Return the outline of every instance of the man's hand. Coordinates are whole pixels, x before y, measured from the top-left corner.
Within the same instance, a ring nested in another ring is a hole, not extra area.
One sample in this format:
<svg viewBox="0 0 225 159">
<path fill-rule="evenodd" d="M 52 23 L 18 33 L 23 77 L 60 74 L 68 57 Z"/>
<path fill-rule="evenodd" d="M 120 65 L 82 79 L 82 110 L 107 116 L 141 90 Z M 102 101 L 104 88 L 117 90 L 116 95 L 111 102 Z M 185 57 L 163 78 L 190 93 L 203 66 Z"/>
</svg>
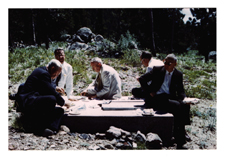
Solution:
<svg viewBox="0 0 225 159">
<path fill-rule="evenodd" d="M 69 101 L 65 101 L 64 107 L 65 105 L 68 109 L 71 105 L 71 102 Z"/>
<path fill-rule="evenodd" d="M 84 91 L 83 93 L 82 91 L 80 95 L 82 96 L 86 96 L 87 92 Z"/>
<path fill-rule="evenodd" d="M 56 90 L 58 93 L 65 94 L 65 90 L 63 88 L 56 86 Z"/>
<path fill-rule="evenodd" d="M 89 99 L 93 99 L 97 97 L 97 95 L 93 95 L 88 97 Z"/>
<path fill-rule="evenodd" d="M 136 77 L 137 81 L 139 81 L 139 78 L 141 77 Z"/>
<path fill-rule="evenodd" d="M 152 92 L 151 94 L 150 92 L 150 96 L 154 97 L 156 93 L 155 92 Z"/>
</svg>

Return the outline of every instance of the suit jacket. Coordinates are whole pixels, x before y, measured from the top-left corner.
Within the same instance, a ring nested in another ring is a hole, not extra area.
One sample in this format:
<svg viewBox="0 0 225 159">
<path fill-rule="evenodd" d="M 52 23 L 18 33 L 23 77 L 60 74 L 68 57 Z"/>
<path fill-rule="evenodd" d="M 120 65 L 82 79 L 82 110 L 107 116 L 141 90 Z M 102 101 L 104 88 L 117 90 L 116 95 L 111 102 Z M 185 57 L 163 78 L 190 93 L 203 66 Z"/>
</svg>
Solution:
<svg viewBox="0 0 225 159">
<path fill-rule="evenodd" d="M 155 66 L 151 71 L 145 74 L 139 78 L 139 81 L 141 85 L 145 92 L 149 94 L 153 92 L 156 93 L 161 87 L 161 86 L 163 83 L 166 72 L 164 66 Z M 183 100 L 186 96 L 184 91 L 183 82 L 183 76 L 182 72 L 181 72 L 175 68 L 171 78 L 171 82 L 169 90 L 170 92 L 171 99 L 179 100 Z M 152 81 L 151 85 L 146 84 L 150 81 Z"/>
<path fill-rule="evenodd" d="M 121 98 L 121 80 L 119 76 L 119 75 L 115 69 L 107 65 L 103 64 L 102 63 L 102 67 L 100 71 L 100 79 L 99 79 L 98 79 L 99 73 L 95 80 L 92 84 L 90 84 L 88 88 L 94 87 L 95 88 L 97 97 L 101 99 L 108 99 L 117 98 Z M 99 84 L 101 85 L 99 90 Z M 99 82 L 98 80 L 99 80 L 101 81 Z"/>
<path fill-rule="evenodd" d="M 56 97 L 57 104 L 63 106 L 65 102 L 58 92 L 56 92 L 54 87 L 52 86 L 51 81 L 51 77 L 46 67 L 38 67 L 40 68 L 36 68 L 27 79 L 25 83 L 20 87 L 18 92 L 16 95 L 16 100 L 21 108 L 22 111 L 25 107 L 26 106 L 32 105 L 35 100 L 38 96 L 52 95 Z"/>
</svg>

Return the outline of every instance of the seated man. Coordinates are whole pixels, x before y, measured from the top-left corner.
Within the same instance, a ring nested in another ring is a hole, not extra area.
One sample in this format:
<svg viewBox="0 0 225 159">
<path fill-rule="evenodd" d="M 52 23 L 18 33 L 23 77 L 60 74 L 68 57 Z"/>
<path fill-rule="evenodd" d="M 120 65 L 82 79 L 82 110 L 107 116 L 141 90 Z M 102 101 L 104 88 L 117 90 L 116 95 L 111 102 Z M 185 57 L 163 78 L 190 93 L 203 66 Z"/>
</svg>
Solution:
<svg viewBox="0 0 225 159">
<path fill-rule="evenodd" d="M 121 80 L 116 70 L 109 66 L 104 64 L 103 63 L 101 59 L 97 57 L 96 57 L 92 59 L 90 64 L 93 70 L 93 71 L 98 72 L 98 75 L 95 80 L 90 84 L 88 88 L 81 93 L 82 96 L 88 96 L 90 100 L 91 99 L 93 98 L 106 99 L 116 99 L 121 98 Z"/>
<path fill-rule="evenodd" d="M 23 126 L 25 131 L 32 132 L 38 135 L 47 136 L 52 135 L 58 131 L 60 125 L 60 121 L 65 111 L 60 107 L 56 107 L 56 104 L 63 106 L 65 102 L 64 100 L 51 84 L 51 80 L 56 78 L 61 72 L 62 68 L 62 64 L 56 59 L 52 59 L 47 66 L 36 68 L 27 79 L 25 83 L 19 87 L 19 92 L 15 95 L 16 101 L 20 111 L 23 113 L 24 121 Z"/>
<path fill-rule="evenodd" d="M 177 59 L 174 54 L 168 54 L 164 61 L 164 66 L 157 66 L 152 68 L 154 69 L 139 78 L 140 83 L 146 95 L 144 99 L 148 99 L 147 104 L 151 104 L 151 105 L 155 110 L 164 111 L 174 114 L 174 136 L 179 148 L 180 147 L 183 146 L 184 143 L 191 138 L 186 134 L 185 129 L 185 125 L 190 125 L 190 120 L 189 116 L 190 106 L 183 103 L 183 100 L 186 96 L 184 91 L 183 82 L 183 74 L 174 67 L 177 65 Z M 148 81 L 152 81 L 150 85 L 148 85 Z"/>
<path fill-rule="evenodd" d="M 52 85 L 57 89 L 55 90 L 63 94 L 65 93 L 64 88 L 66 85 L 66 90 L 67 98 L 72 101 L 74 101 L 73 97 L 72 99 L 73 85 L 73 79 L 72 70 L 72 66 L 65 61 L 65 54 L 63 49 L 61 48 L 59 48 L 54 51 L 55 57 L 55 58 L 61 62 L 62 66 L 62 71 L 61 73 L 56 79 L 52 80 Z"/>
<path fill-rule="evenodd" d="M 151 53 L 147 51 L 143 51 L 140 57 L 141 62 L 146 68 L 146 73 L 150 72 L 153 68 L 155 66 L 162 66 L 165 64 L 160 60 L 156 59 L 152 58 L 152 57 Z M 140 86 L 140 88 L 133 88 L 132 91 L 132 95 L 137 98 L 144 98 L 143 90 Z M 151 81 L 149 81 L 148 85 L 150 85 Z M 139 82 L 139 77 L 137 79 Z"/>
</svg>

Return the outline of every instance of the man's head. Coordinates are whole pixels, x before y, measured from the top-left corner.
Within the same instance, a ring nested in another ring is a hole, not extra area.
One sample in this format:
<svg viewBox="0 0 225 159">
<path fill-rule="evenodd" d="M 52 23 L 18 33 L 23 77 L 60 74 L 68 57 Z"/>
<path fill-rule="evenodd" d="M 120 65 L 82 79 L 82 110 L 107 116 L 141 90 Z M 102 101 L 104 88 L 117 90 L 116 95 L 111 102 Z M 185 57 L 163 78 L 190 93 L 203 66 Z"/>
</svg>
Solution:
<svg viewBox="0 0 225 159">
<path fill-rule="evenodd" d="M 102 67 L 103 62 L 102 61 L 100 58 L 96 57 L 92 59 L 90 65 L 91 63 L 92 70 L 93 68 L 93 71 L 97 72 L 101 72 L 100 71 Z"/>
<path fill-rule="evenodd" d="M 49 73 L 51 77 L 51 79 L 55 79 L 61 72 L 62 68 L 62 65 L 58 60 L 54 59 L 53 59 L 48 63 L 47 68 Z"/>
<path fill-rule="evenodd" d="M 148 64 L 152 57 L 151 53 L 147 51 L 142 51 L 142 53 L 140 57 L 140 59 L 142 63 L 145 67 L 148 67 Z"/>
<path fill-rule="evenodd" d="M 173 54 L 168 54 L 164 60 L 162 61 L 164 61 L 164 65 L 165 69 L 169 72 L 172 72 L 174 68 L 177 64 L 177 57 Z"/>
<path fill-rule="evenodd" d="M 65 59 L 65 54 L 63 49 L 61 48 L 59 48 L 54 51 L 55 57 L 55 58 L 63 64 L 63 63 Z"/>
</svg>

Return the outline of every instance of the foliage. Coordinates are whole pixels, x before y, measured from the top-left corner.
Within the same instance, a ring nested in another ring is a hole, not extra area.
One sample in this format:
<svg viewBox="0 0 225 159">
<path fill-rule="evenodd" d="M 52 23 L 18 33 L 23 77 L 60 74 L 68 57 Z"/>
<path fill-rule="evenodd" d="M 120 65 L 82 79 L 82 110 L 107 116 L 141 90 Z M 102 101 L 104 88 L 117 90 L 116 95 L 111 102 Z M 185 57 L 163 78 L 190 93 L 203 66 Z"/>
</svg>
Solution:
<svg viewBox="0 0 225 159">
<path fill-rule="evenodd" d="M 175 54 L 178 58 L 178 62 L 177 69 L 182 71 L 184 76 L 184 84 L 185 92 L 188 97 L 211 99 L 216 99 L 216 81 L 216 63 L 211 62 L 205 63 L 204 60 L 199 60 L 203 57 L 196 54 L 199 53 L 195 51 L 190 51 L 186 54 Z M 9 52 L 8 65 L 8 70 L 9 78 L 12 82 L 16 83 L 20 83 L 25 82 L 26 79 L 35 68 L 41 66 L 47 65 L 50 60 L 54 58 L 54 50 L 59 47 L 66 48 L 66 43 L 63 42 L 51 43 L 49 50 L 47 50 L 44 45 L 39 47 L 14 48 L 14 52 Z M 86 85 L 92 82 L 96 75 L 89 72 L 91 69 L 89 63 L 90 58 L 91 58 L 97 54 L 90 55 L 83 51 L 79 51 L 69 50 L 65 49 L 66 61 L 72 65 L 74 77 L 73 81 L 75 86 L 78 82 L 82 82 Z M 134 49 L 126 49 L 123 56 L 119 59 L 111 58 L 103 58 L 103 61 L 118 70 L 122 68 L 127 66 L 131 67 L 135 67 L 139 74 L 143 74 L 146 70 L 141 67 L 141 64 L 138 51 Z M 122 92 L 123 95 L 131 95 L 131 92 Z M 165 58 L 166 54 L 160 54 L 160 59 Z"/>
<path fill-rule="evenodd" d="M 121 36 L 121 34 L 129 30 L 132 35 L 134 34 L 140 43 L 140 48 L 145 49 L 147 48 L 153 50 L 151 44 L 155 43 L 155 51 L 163 53 L 174 52 L 181 53 L 186 51 L 189 49 L 197 49 L 201 50 L 200 53 L 205 52 L 205 54 L 209 51 L 216 50 L 216 8 L 192 8 L 192 14 L 197 17 L 189 20 L 186 24 L 183 21 L 184 15 L 180 12 L 183 8 L 148 8 L 144 9 L 132 8 L 126 9 L 120 8 L 112 9 L 56 9 L 52 8 L 46 9 L 9 9 L 9 42 L 10 46 L 14 46 L 14 42 L 19 42 L 23 41 L 24 44 L 37 44 L 40 46 L 44 41 L 47 45 L 48 40 L 55 41 L 60 41 L 62 35 L 68 34 L 73 35 L 82 27 L 87 27 L 91 29 L 93 33 L 102 35 L 111 41 L 115 42 L 119 40 Z M 203 50 L 200 48 L 207 48 L 207 50 Z M 151 10 L 153 14 L 149 14 Z"/>
<path fill-rule="evenodd" d="M 122 51 L 127 50 L 127 49 L 132 47 L 132 46 L 136 44 L 137 45 L 138 43 L 134 35 L 130 34 L 130 33 L 128 30 L 125 35 L 125 36 L 122 34 L 118 42 L 118 46 L 117 44 L 118 48 L 116 48 L 120 51 Z"/>
</svg>

